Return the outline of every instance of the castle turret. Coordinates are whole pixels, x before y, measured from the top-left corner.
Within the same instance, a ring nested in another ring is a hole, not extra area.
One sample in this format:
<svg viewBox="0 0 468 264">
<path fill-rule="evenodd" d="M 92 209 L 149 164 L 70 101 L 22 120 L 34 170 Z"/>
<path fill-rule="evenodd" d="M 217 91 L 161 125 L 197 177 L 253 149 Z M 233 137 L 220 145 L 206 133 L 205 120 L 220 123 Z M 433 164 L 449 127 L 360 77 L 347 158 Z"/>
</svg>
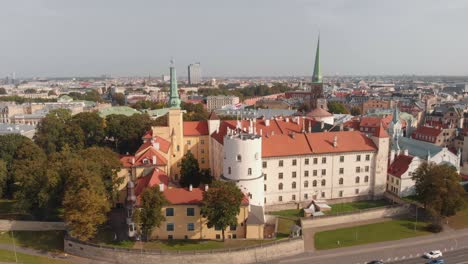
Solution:
<svg viewBox="0 0 468 264">
<path fill-rule="evenodd" d="M 262 206 L 264 205 L 264 183 L 262 171 L 262 139 L 259 135 L 243 133 L 238 134 L 232 134 L 224 136 L 224 155 L 223 178 L 225 180 L 235 182 L 240 189 L 245 193 L 249 195 L 251 205 Z"/>
</svg>

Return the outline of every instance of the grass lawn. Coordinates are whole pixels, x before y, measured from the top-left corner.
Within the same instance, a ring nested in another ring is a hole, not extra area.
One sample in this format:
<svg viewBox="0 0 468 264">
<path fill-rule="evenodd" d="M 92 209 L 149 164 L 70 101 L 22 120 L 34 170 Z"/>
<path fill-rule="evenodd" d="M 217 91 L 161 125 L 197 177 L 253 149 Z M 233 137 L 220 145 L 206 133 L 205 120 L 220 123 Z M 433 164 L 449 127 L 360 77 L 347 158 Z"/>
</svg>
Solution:
<svg viewBox="0 0 468 264">
<path fill-rule="evenodd" d="M 16 256 L 17 254 L 18 263 L 31 264 L 69 264 L 72 263 L 64 260 L 49 258 L 41 256 L 30 255 L 21 253 L 17 253 Z M 6 250 L 0 249 L 0 261 L 3 262 L 9 262 L 13 263 L 16 261 L 14 252 Z"/>
<path fill-rule="evenodd" d="M 278 219 L 278 224 L 277 233 L 278 238 L 280 238 L 289 237 L 290 231 L 291 226 L 296 224 L 297 223 L 296 220 L 289 219 L 280 217 Z"/>
<path fill-rule="evenodd" d="M 17 246 L 28 247 L 40 250 L 51 251 L 56 252 L 63 251 L 63 245 L 64 231 L 14 231 L 13 235 L 15 242 Z M 0 243 L 7 244 L 12 244 L 13 242 L 12 233 L 9 231 L 0 232 Z"/>
<path fill-rule="evenodd" d="M 367 201 L 360 201 L 352 202 L 348 203 L 336 204 L 331 205 L 331 210 L 329 211 L 324 211 L 325 214 L 328 215 L 340 213 L 351 212 L 366 209 L 385 206 L 390 204 L 389 203 L 389 202 L 385 200 L 371 200 Z"/>
<path fill-rule="evenodd" d="M 158 240 L 146 242 L 142 245 L 144 249 L 174 250 L 186 251 L 193 250 L 209 250 L 218 249 L 239 248 L 252 246 L 271 242 L 270 241 L 262 240 L 243 240 L 231 239 L 224 242 L 213 240 Z"/>
<path fill-rule="evenodd" d="M 371 243 L 401 239 L 430 234 L 430 232 L 424 230 L 426 223 L 422 222 L 418 222 L 417 229 L 415 232 L 414 227 L 414 222 L 410 220 L 393 220 L 385 222 L 339 229 L 320 232 L 315 235 L 315 249 L 329 249 Z"/>
<path fill-rule="evenodd" d="M 302 217 L 301 212 L 300 214 L 301 209 L 289 209 L 287 210 L 283 210 L 279 211 L 269 212 L 269 214 L 274 215 L 280 216 L 293 219 L 297 219 L 300 217 Z"/>
<path fill-rule="evenodd" d="M 465 208 L 459 212 L 454 216 L 448 218 L 449 226 L 455 229 L 467 228 L 468 226 L 468 194 L 466 194 L 465 197 Z"/>
<path fill-rule="evenodd" d="M 114 233 L 111 229 L 105 228 L 98 230 L 98 232 L 96 235 L 90 242 L 97 244 L 107 245 L 109 246 L 127 248 L 133 248 L 133 247 L 135 243 L 134 241 L 125 241 L 127 240 L 121 241 L 114 241 Z"/>
</svg>

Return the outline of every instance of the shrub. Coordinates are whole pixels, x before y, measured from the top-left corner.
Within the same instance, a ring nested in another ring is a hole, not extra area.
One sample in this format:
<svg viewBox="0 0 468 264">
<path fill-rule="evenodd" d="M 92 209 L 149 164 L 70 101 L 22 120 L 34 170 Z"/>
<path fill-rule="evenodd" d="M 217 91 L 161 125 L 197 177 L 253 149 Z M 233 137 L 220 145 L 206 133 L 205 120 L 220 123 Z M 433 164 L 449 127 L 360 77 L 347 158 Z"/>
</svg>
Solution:
<svg viewBox="0 0 468 264">
<path fill-rule="evenodd" d="M 443 229 L 443 228 L 442 224 L 438 223 L 431 223 L 426 226 L 426 230 L 433 233 L 438 233 L 442 231 Z"/>
</svg>

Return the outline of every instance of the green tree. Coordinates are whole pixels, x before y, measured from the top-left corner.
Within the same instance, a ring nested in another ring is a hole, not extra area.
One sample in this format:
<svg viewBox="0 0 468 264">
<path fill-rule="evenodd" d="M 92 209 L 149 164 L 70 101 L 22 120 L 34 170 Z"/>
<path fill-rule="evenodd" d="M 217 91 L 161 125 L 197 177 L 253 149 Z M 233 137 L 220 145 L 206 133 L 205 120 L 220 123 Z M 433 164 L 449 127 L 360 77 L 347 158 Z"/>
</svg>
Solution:
<svg viewBox="0 0 468 264">
<path fill-rule="evenodd" d="M 181 161 L 180 180 L 179 182 L 181 186 L 186 187 L 190 185 L 194 187 L 198 187 L 200 183 L 201 179 L 200 178 L 200 170 L 197 159 L 194 156 L 189 150 L 184 156 Z"/>
<path fill-rule="evenodd" d="M 0 198 L 2 198 L 4 194 L 6 189 L 7 177 L 8 177 L 7 175 L 8 171 L 7 170 L 6 163 L 2 160 L 0 158 Z"/>
<path fill-rule="evenodd" d="M 211 184 L 213 181 L 213 177 L 210 169 L 201 169 L 200 172 L 200 179 L 201 183 L 206 184 Z"/>
<path fill-rule="evenodd" d="M 165 220 L 165 218 L 162 213 L 162 208 L 167 202 L 163 194 L 159 189 L 159 185 L 155 185 L 155 186 L 147 188 L 144 190 L 141 196 L 141 204 L 140 209 L 136 210 L 138 215 L 137 217 L 140 222 L 140 226 L 142 233 L 146 240 L 150 238 L 152 230 L 156 227 L 160 226 L 161 222 Z"/>
<path fill-rule="evenodd" d="M 225 231 L 228 226 L 234 226 L 238 224 L 237 217 L 240 211 L 240 206 L 244 195 L 238 187 L 232 182 L 215 181 L 209 190 L 203 194 L 203 200 L 201 206 L 201 215 L 207 219 L 207 225 L 209 228 L 216 227 L 222 230 L 222 239 L 225 240 Z"/>
<path fill-rule="evenodd" d="M 105 129 L 107 138 L 112 139 L 114 149 L 120 153 L 127 153 L 125 152 L 133 153 L 140 147 L 141 143 L 141 138 L 151 127 L 153 122 L 147 114 L 135 114 L 129 117 L 122 115 L 109 115 L 106 119 L 106 127 Z"/>
<path fill-rule="evenodd" d="M 132 105 L 133 108 L 140 110 L 145 109 L 149 109 L 153 110 L 156 109 L 160 109 L 166 107 L 166 104 L 161 102 L 156 102 L 145 100 L 141 100 L 143 101 L 139 101 Z"/>
<path fill-rule="evenodd" d="M 104 119 L 99 116 L 97 112 L 84 112 L 76 114 L 72 117 L 70 125 L 80 127 L 84 137 L 84 146 L 89 147 L 98 145 L 102 145 L 105 137 Z"/>
<path fill-rule="evenodd" d="M 356 116 L 362 115 L 361 114 L 361 109 L 359 107 L 355 106 L 353 106 L 350 110 L 351 115 Z"/>
<path fill-rule="evenodd" d="M 0 159 L 4 161 L 7 171 L 6 185 L 4 191 L 4 195 L 10 199 L 13 195 L 14 187 L 14 183 L 12 169 L 12 164 L 14 159 L 14 155 L 19 146 L 25 141 L 32 141 L 28 138 L 18 134 L 8 134 L 6 135 L 0 135 Z"/>
<path fill-rule="evenodd" d="M 122 93 L 116 93 L 112 95 L 112 98 L 115 103 L 116 104 L 121 106 L 125 105 L 126 99 L 124 94 Z"/>
<path fill-rule="evenodd" d="M 54 90 L 50 90 L 48 93 L 48 96 L 56 96 L 57 95 L 55 91 Z"/>
<path fill-rule="evenodd" d="M 330 113 L 337 114 L 348 114 L 349 112 L 344 105 L 338 102 L 329 102 L 327 106 L 328 106 L 328 110 Z"/>
<path fill-rule="evenodd" d="M 76 124 L 70 124 L 71 117 L 71 111 L 67 109 L 57 109 L 49 112 L 40 122 L 37 127 L 36 133 L 33 140 L 48 154 L 58 151 L 61 151 L 65 146 L 69 146 L 73 149 L 81 149 L 84 145 L 84 134 L 82 129 Z"/>
<path fill-rule="evenodd" d="M 92 147 L 83 150 L 79 152 L 79 155 L 87 161 L 94 163 L 95 168 L 98 172 L 103 183 L 109 201 L 115 202 L 117 200 L 119 193 L 119 187 L 123 182 L 124 178 L 118 177 L 118 173 L 121 168 L 121 164 L 117 154 L 111 150 L 107 148 L 99 147 Z"/>
<path fill-rule="evenodd" d="M 23 92 L 26 94 L 33 94 L 37 93 L 37 90 L 32 88 L 28 88 L 30 89 L 27 89 Z"/>
<path fill-rule="evenodd" d="M 110 203 L 107 197 L 105 187 L 99 174 L 95 167 L 94 163 L 85 161 L 80 159 L 75 159 L 70 164 L 67 182 L 63 201 L 64 213 L 64 219 L 71 235 L 76 238 L 83 240 L 87 240 L 96 234 L 98 226 L 104 223 L 107 219 L 107 214 L 110 209 Z"/>
<path fill-rule="evenodd" d="M 464 201 L 463 197 L 465 193 L 464 189 L 460 184 L 460 177 L 455 168 L 452 166 L 446 164 L 440 165 L 425 162 L 419 166 L 412 177 L 415 182 L 416 199 L 423 204 L 430 213 L 436 217 L 446 217 L 454 215 L 458 211 L 462 209 L 464 205 Z"/>
<path fill-rule="evenodd" d="M 182 102 L 181 104 L 181 108 L 187 112 L 183 114 L 183 120 L 186 121 L 198 121 L 207 120 L 209 115 L 209 114 L 203 106 L 202 104 L 195 104 Z"/>
<path fill-rule="evenodd" d="M 54 195 L 60 187 L 58 186 L 59 180 L 54 173 L 49 173 L 47 166 L 47 158 L 43 150 L 31 141 L 24 141 L 18 148 L 15 153 L 12 168 L 13 180 L 15 187 L 14 197 L 18 202 L 18 208 L 25 212 L 29 212 L 40 219 L 45 219 L 54 214 L 56 209 Z"/>
</svg>

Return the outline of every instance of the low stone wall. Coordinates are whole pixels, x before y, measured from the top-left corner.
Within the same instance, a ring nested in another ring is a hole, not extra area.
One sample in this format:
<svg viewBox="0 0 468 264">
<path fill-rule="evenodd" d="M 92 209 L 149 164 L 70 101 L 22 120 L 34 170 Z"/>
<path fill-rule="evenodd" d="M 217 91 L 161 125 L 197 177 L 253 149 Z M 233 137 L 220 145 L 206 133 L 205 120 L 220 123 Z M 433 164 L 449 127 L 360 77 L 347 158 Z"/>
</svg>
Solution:
<svg viewBox="0 0 468 264">
<path fill-rule="evenodd" d="M 278 258 L 299 254 L 304 252 L 304 241 L 300 238 L 272 242 L 265 245 L 247 248 L 227 250 L 197 251 L 155 251 L 132 249 L 117 248 L 95 245 L 87 243 L 70 238 L 65 238 L 64 243 L 64 251 L 70 254 L 87 258 L 117 263 L 140 263 L 144 264 L 157 263 L 168 263 L 172 264 L 177 263 L 219 263 L 228 264 L 265 262 Z"/>
<path fill-rule="evenodd" d="M 387 218 L 405 215 L 410 213 L 410 205 L 399 205 L 397 206 L 390 206 L 378 208 L 362 210 L 357 212 L 346 213 L 339 215 L 324 216 L 309 218 L 301 218 L 301 224 L 303 229 L 312 228 L 317 228 L 334 225 L 370 220 L 382 218 Z"/>
<path fill-rule="evenodd" d="M 9 230 L 18 231 L 38 231 L 59 230 L 65 230 L 65 224 L 62 222 L 46 222 L 32 221 L 0 220 L 0 230 L 3 231 L 11 231 Z"/>
</svg>

